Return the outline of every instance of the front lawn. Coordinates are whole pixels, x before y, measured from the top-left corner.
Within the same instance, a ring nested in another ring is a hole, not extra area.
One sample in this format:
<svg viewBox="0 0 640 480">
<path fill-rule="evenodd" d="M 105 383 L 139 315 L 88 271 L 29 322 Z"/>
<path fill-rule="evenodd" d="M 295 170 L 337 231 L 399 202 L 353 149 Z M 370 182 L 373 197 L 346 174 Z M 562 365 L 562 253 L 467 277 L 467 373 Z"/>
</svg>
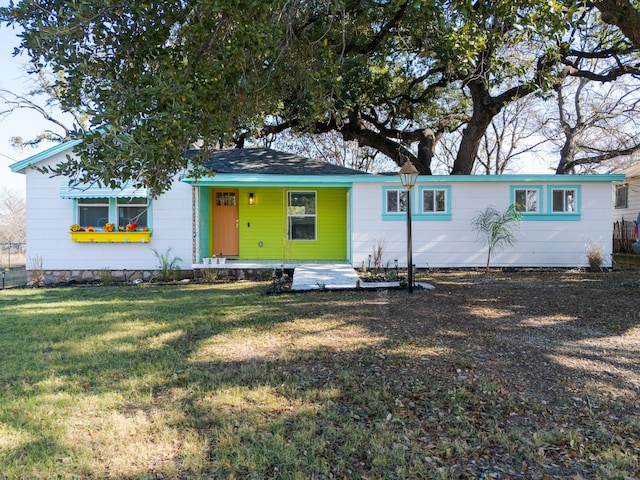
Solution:
<svg viewBox="0 0 640 480">
<path fill-rule="evenodd" d="M 640 276 L 637 270 L 600 273 L 570 272 L 447 272 L 428 275 L 436 290 L 416 290 L 412 296 L 403 291 L 324 291 L 266 296 L 266 283 L 203 285 L 13 289 L 0 292 L 0 479 L 29 478 L 237 478 L 241 479 L 408 478 L 636 478 L 640 473 Z"/>
</svg>

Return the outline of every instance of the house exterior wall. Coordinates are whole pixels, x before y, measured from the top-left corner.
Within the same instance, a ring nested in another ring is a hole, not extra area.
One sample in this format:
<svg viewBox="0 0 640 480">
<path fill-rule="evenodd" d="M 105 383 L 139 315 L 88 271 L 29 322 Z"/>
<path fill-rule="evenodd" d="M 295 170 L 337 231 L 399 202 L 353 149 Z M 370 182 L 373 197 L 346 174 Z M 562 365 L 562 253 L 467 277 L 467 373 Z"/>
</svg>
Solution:
<svg viewBox="0 0 640 480">
<path fill-rule="evenodd" d="M 191 187 L 178 181 L 170 191 L 155 200 L 151 200 L 151 215 L 152 235 L 150 243 L 77 243 L 71 241 L 69 227 L 74 221 L 74 199 L 61 198 L 60 187 L 66 183 L 66 179 L 59 177 L 50 178 L 29 167 L 24 171 L 27 178 L 27 269 L 40 269 L 44 271 L 103 270 L 157 270 L 160 263 L 153 250 L 163 254 L 171 247 L 170 257 L 179 256 L 178 268 L 189 269 L 192 262 L 192 240 Z M 64 160 L 68 150 L 51 157 L 39 165 L 54 165 Z"/>
<path fill-rule="evenodd" d="M 406 213 L 387 211 L 390 192 L 403 190 L 397 176 L 332 176 L 292 175 L 256 176 L 241 174 L 233 176 L 217 175 L 208 180 L 208 184 L 195 187 L 176 179 L 171 190 L 151 202 L 149 214 L 152 236 L 149 243 L 78 243 L 71 241 L 69 226 L 76 221 L 74 200 L 62 198 L 60 189 L 67 179 L 43 175 L 19 162 L 13 171 L 23 171 L 27 177 L 27 269 L 51 272 L 82 272 L 64 276 L 85 279 L 107 269 L 127 279 L 125 272 L 151 272 L 161 267 L 155 252 L 179 258 L 178 268 L 189 271 L 205 257 L 212 257 L 212 188 L 225 187 L 238 189 L 239 260 L 269 260 L 286 263 L 305 261 L 349 261 L 355 266 L 367 265 L 377 245 L 382 251 L 382 266 L 406 265 L 407 244 Z M 587 245 L 592 244 L 599 248 L 607 266 L 611 266 L 613 210 L 611 183 L 624 180 L 622 175 L 559 176 L 555 175 L 507 175 L 503 176 L 422 176 L 412 191 L 413 262 L 419 268 L 446 268 L 483 267 L 486 262 L 486 246 L 471 227 L 472 219 L 489 206 L 502 210 L 514 202 L 515 192 L 527 188 L 538 192 L 539 211 L 525 215 L 515 245 L 498 251 L 490 264 L 497 267 L 568 267 L 587 266 Z M 316 192 L 316 240 L 287 241 L 287 195 L 289 191 Z M 552 189 L 570 189 L 578 193 L 575 208 L 565 213 L 551 212 Z M 434 212 L 421 212 L 422 195 L 436 190 L 446 196 L 445 208 Z M 39 166 L 59 164 L 70 150 L 59 149 L 45 158 L 33 157 Z M 640 208 L 629 194 L 629 209 Z M 249 192 L 254 193 L 255 205 L 248 205 Z"/>
<path fill-rule="evenodd" d="M 468 177 L 463 181 L 456 181 L 457 177 L 436 178 L 431 182 L 420 181 L 412 190 L 412 211 L 413 263 L 418 268 L 482 267 L 486 264 L 487 252 L 486 245 L 477 239 L 477 233 L 471 228 L 472 219 L 489 206 L 501 211 L 513 202 L 513 189 L 518 186 L 536 187 L 540 192 L 541 211 L 538 216 L 526 216 L 516 237 L 516 245 L 499 250 L 490 262 L 493 267 L 572 267 L 588 265 L 586 254 L 587 244 L 592 243 L 600 247 L 606 266 L 611 266 L 612 238 L 611 181 L 581 183 L 579 176 L 558 177 L 551 183 L 537 178 L 532 182 L 517 181 L 513 175 L 512 181 L 497 180 L 493 177 Z M 399 214 L 394 221 L 383 213 L 385 188 L 402 188 L 396 178 L 376 183 L 362 183 L 353 185 L 353 234 L 352 259 L 354 265 L 368 264 L 376 243 L 384 242 L 382 266 L 393 266 L 396 259 L 401 266 L 407 265 L 407 243 L 406 214 Z M 450 215 L 420 217 L 418 195 L 420 188 L 448 188 L 450 204 Z M 562 215 L 550 213 L 550 188 L 564 185 L 577 186 L 579 193 L 579 214 Z"/>
<path fill-rule="evenodd" d="M 630 177 L 622 183 L 626 183 L 628 186 L 627 208 L 614 208 L 613 213 L 613 222 L 624 220 L 628 222 L 636 221 L 637 217 L 640 212 L 640 177 L 636 176 L 634 177 Z M 613 193 L 613 203 L 615 206 L 615 186 L 614 184 Z"/>
<path fill-rule="evenodd" d="M 238 196 L 239 260 L 273 260 L 281 262 L 304 260 L 336 260 L 345 261 L 347 257 L 347 188 L 302 186 L 294 188 L 255 186 L 255 187 L 238 187 Z M 316 192 L 316 240 L 287 240 L 287 196 L 289 191 L 308 192 Z M 213 225 L 211 192 L 214 188 L 204 187 L 200 189 L 201 201 L 200 215 L 201 245 L 201 257 L 214 257 L 211 225 Z M 249 193 L 253 193 L 255 202 L 252 206 L 248 204 Z"/>
</svg>

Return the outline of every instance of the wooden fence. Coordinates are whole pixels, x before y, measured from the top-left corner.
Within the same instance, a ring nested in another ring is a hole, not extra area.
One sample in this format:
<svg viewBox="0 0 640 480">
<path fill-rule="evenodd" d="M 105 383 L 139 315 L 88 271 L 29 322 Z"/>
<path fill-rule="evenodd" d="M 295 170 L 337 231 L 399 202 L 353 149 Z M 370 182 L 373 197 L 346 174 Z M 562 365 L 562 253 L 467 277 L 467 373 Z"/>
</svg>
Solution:
<svg viewBox="0 0 640 480">
<path fill-rule="evenodd" d="M 622 220 L 614 222 L 613 227 L 613 253 L 628 253 L 633 251 L 631 246 L 635 241 L 635 235 L 636 221 L 628 221 Z"/>
</svg>

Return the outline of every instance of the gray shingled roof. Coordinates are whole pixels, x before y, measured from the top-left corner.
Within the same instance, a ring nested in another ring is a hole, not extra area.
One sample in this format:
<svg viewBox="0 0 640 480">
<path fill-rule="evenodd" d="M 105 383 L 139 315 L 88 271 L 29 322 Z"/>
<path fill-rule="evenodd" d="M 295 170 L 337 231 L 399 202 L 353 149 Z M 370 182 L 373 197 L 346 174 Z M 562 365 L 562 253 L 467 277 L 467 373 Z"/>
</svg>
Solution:
<svg viewBox="0 0 640 480">
<path fill-rule="evenodd" d="M 204 164 L 218 174 L 255 174 L 278 175 L 367 175 L 360 171 L 338 166 L 324 162 L 266 148 L 243 148 L 241 149 L 229 149 L 216 152 L 212 158 Z"/>
</svg>

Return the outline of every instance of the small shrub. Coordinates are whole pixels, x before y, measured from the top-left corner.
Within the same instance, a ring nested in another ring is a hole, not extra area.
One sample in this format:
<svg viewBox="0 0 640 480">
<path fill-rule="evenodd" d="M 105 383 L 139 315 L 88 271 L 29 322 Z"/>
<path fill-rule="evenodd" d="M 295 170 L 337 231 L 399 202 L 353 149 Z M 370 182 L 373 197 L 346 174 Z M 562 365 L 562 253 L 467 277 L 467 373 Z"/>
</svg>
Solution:
<svg viewBox="0 0 640 480">
<path fill-rule="evenodd" d="M 168 248 L 166 252 L 161 253 L 154 249 L 152 250 L 156 256 L 160 263 L 159 268 L 161 272 L 160 281 L 167 281 L 175 279 L 176 270 L 178 270 L 178 263 L 183 260 L 179 257 L 175 256 L 171 257 L 172 248 Z"/>
<path fill-rule="evenodd" d="M 604 260 L 601 245 L 589 238 L 586 243 L 586 254 L 588 263 L 590 268 L 594 270 L 598 270 L 602 271 L 602 265 L 604 264 Z"/>
<path fill-rule="evenodd" d="M 373 252 L 373 263 L 375 268 L 378 269 L 382 268 L 383 263 L 384 251 L 386 247 L 386 241 L 384 238 L 374 239 Z"/>
<path fill-rule="evenodd" d="M 30 281 L 30 285 L 38 287 L 42 285 L 44 281 L 43 260 L 39 255 L 34 257 L 28 257 L 28 266 Z"/>
<path fill-rule="evenodd" d="M 111 271 L 109 268 L 105 268 L 101 270 L 99 274 L 100 278 L 100 282 L 103 284 L 109 284 L 113 283 L 113 276 Z"/>
</svg>

